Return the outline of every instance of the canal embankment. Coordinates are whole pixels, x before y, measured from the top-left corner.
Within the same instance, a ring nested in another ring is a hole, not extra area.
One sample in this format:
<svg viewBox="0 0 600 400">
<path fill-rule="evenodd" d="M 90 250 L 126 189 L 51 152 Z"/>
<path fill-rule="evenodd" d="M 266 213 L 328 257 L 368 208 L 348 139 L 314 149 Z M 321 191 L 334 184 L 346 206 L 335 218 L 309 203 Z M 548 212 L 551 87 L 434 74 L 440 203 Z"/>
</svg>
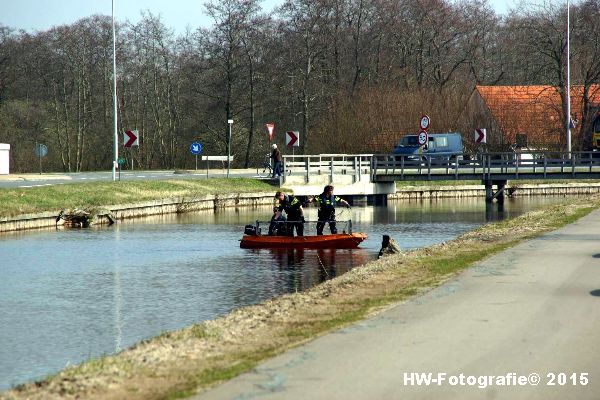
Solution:
<svg viewBox="0 0 600 400">
<path fill-rule="evenodd" d="M 61 211 L 82 210 L 88 213 L 95 224 L 103 224 L 118 220 L 155 215 L 234 207 L 272 204 L 276 188 L 266 182 L 253 179 L 237 178 L 217 178 L 204 180 L 129 181 L 58 185 L 30 188 L 0 189 L 0 202 L 3 206 L 0 212 L 0 232 L 17 231 L 31 229 L 50 228 L 65 223 L 58 217 Z"/>
<path fill-rule="evenodd" d="M 263 193 L 243 193 L 207 195 L 200 197 L 192 197 L 170 198 L 135 203 L 86 208 L 91 215 L 94 225 L 107 225 L 116 221 L 120 220 L 166 214 L 181 213 L 230 207 L 249 207 L 274 203 L 272 191 Z M 65 221 L 58 218 L 60 210 L 48 212 L 29 214 L 0 218 L 0 232 L 19 231 L 33 229 L 51 228 L 63 225 Z"/>
<path fill-rule="evenodd" d="M 176 196 L 153 199 L 149 197 L 183 192 L 176 182 L 166 182 L 162 184 L 166 187 L 155 193 L 145 188 L 143 183 L 131 182 L 120 186 L 134 187 L 134 196 L 137 191 L 148 199 L 143 201 L 109 205 L 110 197 L 95 198 L 97 193 L 86 191 L 77 192 L 76 201 L 63 195 L 65 205 L 55 204 L 55 211 L 48 211 L 0 217 L 0 232 L 4 232 L 51 228 L 63 225 L 65 221 L 58 218 L 60 211 L 67 209 L 69 204 L 90 212 L 93 224 L 104 225 L 120 220 L 165 214 L 190 212 L 231 207 L 248 207 L 272 204 L 274 190 L 266 191 L 269 185 L 263 182 L 256 186 L 254 192 L 247 192 L 255 186 L 242 185 L 242 181 L 255 181 L 248 179 L 235 179 L 233 185 L 227 185 L 228 179 L 215 179 L 199 183 L 203 189 L 211 186 L 206 182 L 215 182 L 213 190 L 221 193 L 209 193 L 201 195 L 190 195 L 193 190 L 198 190 L 197 183 L 188 180 L 185 185 L 190 186 L 183 193 L 188 195 Z M 434 184 L 427 185 L 399 186 L 395 194 L 388 195 L 387 200 L 416 200 L 473 197 L 485 197 L 485 185 L 444 185 Z M 600 183 L 587 183 L 575 182 L 569 183 L 520 184 L 507 185 L 505 194 L 510 197 L 523 196 L 549 196 L 590 195 L 600 192 Z M 28 193 L 33 189 L 16 190 L 12 188 L 13 192 Z M 161 186 L 161 183 L 153 182 L 153 187 Z M 53 191 L 52 187 L 38 190 Z M 104 184 L 99 191 L 106 190 L 106 184 Z M 236 188 L 242 187 L 243 191 L 236 192 Z M 85 198 L 87 192 L 90 196 L 89 200 Z M 58 191 L 67 186 L 59 186 Z M 44 196 L 54 196 L 50 193 Z M 86 185 L 76 185 L 81 187 Z"/>
</svg>

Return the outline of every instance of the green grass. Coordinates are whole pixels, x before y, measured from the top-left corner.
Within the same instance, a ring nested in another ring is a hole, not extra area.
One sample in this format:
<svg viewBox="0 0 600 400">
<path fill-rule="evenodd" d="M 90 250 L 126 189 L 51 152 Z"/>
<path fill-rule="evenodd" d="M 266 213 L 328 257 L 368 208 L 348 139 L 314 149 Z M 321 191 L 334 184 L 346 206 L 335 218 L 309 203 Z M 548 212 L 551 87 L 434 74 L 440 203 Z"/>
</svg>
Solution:
<svg viewBox="0 0 600 400">
<path fill-rule="evenodd" d="M 239 353 L 234 356 L 235 361 L 227 360 L 212 360 L 213 363 L 226 365 L 208 368 L 195 375 L 188 376 L 184 383 L 180 385 L 178 389 L 171 391 L 167 394 L 159 397 L 169 400 L 187 398 L 197 393 L 197 388 L 231 379 L 254 368 L 260 361 L 270 358 L 278 354 L 272 347 L 271 348 L 250 353 Z"/>
<path fill-rule="evenodd" d="M 125 204 L 176 197 L 195 197 L 216 194 L 270 192 L 276 190 L 273 186 L 259 180 L 244 178 L 218 179 L 197 180 L 138 181 L 96 182 L 92 183 L 60 185 L 30 188 L 0 189 L 0 217 L 9 217 L 24 214 L 79 208 L 95 208 L 117 204 Z"/>
</svg>

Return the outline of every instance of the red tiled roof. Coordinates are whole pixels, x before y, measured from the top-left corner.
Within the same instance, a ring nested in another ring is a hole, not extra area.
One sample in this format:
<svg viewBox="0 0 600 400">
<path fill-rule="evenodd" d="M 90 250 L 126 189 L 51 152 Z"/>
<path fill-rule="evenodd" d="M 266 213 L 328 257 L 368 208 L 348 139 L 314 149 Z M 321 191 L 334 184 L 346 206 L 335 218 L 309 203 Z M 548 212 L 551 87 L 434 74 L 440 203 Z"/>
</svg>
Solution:
<svg viewBox="0 0 600 400">
<path fill-rule="evenodd" d="M 562 138 L 561 134 L 564 130 L 562 120 L 563 113 L 560 94 L 555 87 L 547 85 L 541 86 L 477 86 L 476 89 L 508 142 L 514 143 L 518 133 L 526 133 L 530 144 L 541 146 L 560 143 Z M 580 120 L 582 113 L 582 103 L 583 85 L 571 86 L 571 114 L 575 120 Z M 600 104 L 600 86 L 594 84 L 589 91 L 591 103 Z M 578 133 L 580 129 L 575 129 L 574 134 Z"/>
</svg>

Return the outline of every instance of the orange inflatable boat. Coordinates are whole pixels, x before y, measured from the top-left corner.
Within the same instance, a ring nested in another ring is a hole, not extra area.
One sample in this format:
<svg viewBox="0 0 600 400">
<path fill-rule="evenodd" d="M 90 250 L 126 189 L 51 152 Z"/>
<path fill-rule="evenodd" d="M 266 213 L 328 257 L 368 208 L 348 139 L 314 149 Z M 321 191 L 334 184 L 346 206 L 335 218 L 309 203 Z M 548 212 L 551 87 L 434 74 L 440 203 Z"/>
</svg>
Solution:
<svg viewBox="0 0 600 400">
<path fill-rule="evenodd" d="M 307 236 L 277 236 L 244 234 L 240 242 L 241 248 L 326 248 L 338 248 L 343 249 L 356 248 L 360 243 L 366 239 L 367 235 L 363 233 L 343 233 L 341 234 L 331 234 Z"/>
</svg>

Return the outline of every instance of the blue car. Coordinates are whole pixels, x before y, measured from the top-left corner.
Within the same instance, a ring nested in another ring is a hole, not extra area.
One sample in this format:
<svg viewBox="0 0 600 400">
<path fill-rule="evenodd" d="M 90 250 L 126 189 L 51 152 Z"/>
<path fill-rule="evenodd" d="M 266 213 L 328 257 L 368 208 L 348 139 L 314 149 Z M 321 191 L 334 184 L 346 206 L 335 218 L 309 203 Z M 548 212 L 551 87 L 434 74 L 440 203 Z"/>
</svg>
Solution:
<svg viewBox="0 0 600 400">
<path fill-rule="evenodd" d="M 432 134 L 428 135 L 428 143 L 423 146 L 418 145 L 418 135 L 409 135 L 402 137 L 400 143 L 394 147 L 393 154 L 406 155 L 405 159 L 410 160 L 420 160 L 427 161 L 428 159 L 451 160 L 462 160 L 464 149 L 460 133 L 440 133 L 438 134 Z"/>
</svg>

